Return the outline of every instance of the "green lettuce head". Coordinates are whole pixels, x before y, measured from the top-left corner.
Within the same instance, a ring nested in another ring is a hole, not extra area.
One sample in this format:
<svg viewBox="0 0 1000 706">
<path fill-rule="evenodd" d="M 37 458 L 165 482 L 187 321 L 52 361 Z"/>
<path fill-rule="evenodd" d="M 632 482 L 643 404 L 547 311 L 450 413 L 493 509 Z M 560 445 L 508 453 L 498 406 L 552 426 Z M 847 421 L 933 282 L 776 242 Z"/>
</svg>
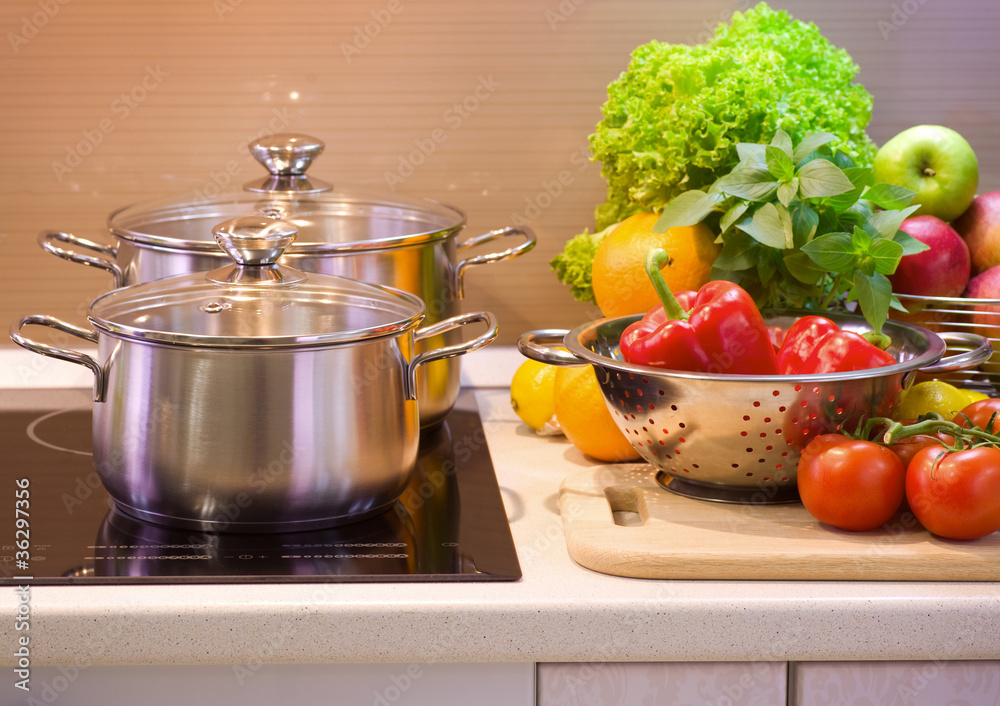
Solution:
<svg viewBox="0 0 1000 706">
<path fill-rule="evenodd" d="M 838 138 L 831 146 L 851 156 L 859 166 L 870 166 L 877 149 L 864 131 L 871 118 L 872 96 L 853 80 L 859 69 L 846 52 L 833 46 L 812 23 L 803 23 L 762 3 L 744 13 L 735 13 L 731 25 L 721 24 L 707 43 L 694 46 L 670 44 L 654 41 L 637 48 L 626 71 L 609 86 L 602 119 L 589 141 L 594 159 L 603 162 L 602 173 L 608 183 L 607 201 L 596 209 L 597 231 L 640 211 L 659 211 L 682 191 L 705 188 L 738 163 L 737 142 L 768 143 L 779 128 L 797 141 L 809 133 L 829 132 Z"/>
</svg>

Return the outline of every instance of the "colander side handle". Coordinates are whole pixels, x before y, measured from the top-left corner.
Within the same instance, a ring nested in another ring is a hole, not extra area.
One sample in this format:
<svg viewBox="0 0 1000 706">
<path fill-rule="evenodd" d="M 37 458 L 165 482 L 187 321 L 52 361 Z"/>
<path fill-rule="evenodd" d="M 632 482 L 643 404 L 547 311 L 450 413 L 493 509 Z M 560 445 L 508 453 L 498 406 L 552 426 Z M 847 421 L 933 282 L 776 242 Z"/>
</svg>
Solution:
<svg viewBox="0 0 1000 706">
<path fill-rule="evenodd" d="M 947 344 L 967 347 L 971 349 L 957 354 L 941 358 L 937 363 L 919 368 L 919 372 L 926 374 L 933 374 L 957 371 L 975 367 L 989 360 L 993 352 L 993 346 L 988 339 L 980 335 L 969 332 L 944 332 L 937 335 Z"/>
<path fill-rule="evenodd" d="M 549 364 L 565 366 L 578 366 L 589 362 L 564 349 L 551 348 L 552 345 L 562 345 L 569 331 L 565 329 L 543 329 L 524 333 L 520 336 L 517 345 L 519 351 L 525 356 L 536 361 Z"/>
</svg>

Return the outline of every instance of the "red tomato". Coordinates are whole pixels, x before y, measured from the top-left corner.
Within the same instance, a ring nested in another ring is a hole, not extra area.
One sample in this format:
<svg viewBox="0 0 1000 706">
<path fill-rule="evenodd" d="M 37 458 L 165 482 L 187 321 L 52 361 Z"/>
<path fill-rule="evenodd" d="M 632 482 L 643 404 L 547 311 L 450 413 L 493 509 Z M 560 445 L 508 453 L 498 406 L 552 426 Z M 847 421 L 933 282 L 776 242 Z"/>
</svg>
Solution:
<svg viewBox="0 0 1000 706">
<path fill-rule="evenodd" d="M 953 422 L 967 428 L 973 425 L 994 434 L 1000 433 L 1000 398 L 986 398 L 972 403 L 964 408 L 953 418 Z M 991 418 L 995 413 L 997 416 L 992 429 L 987 428 Z"/>
<path fill-rule="evenodd" d="M 905 469 L 898 456 L 886 447 L 869 441 L 853 440 L 839 434 L 825 434 L 816 437 L 803 449 L 798 466 L 797 484 L 801 499 L 808 512 L 819 521 L 842 529 L 859 531 L 874 529 L 886 523 L 901 506 L 904 495 Z"/>
<path fill-rule="evenodd" d="M 932 435 L 919 435 L 903 439 L 893 443 L 889 447 L 900 459 L 905 469 L 915 454 L 919 451 L 930 446 L 942 448 L 944 444 L 951 445 L 955 442 L 951 435 L 940 432 Z M 904 425 L 912 424 L 917 420 L 899 420 Z"/>
<path fill-rule="evenodd" d="M 917 453 L 908 466 L 906 476 L 906 494 L 911 510 L 926 529 L 936 535 L 951 539 L 974 539 L 986 536 L 1000 529 L 1000 449 L 989 445 L 954 452 L 941 449 L 927 448 Z"/>
</svg>

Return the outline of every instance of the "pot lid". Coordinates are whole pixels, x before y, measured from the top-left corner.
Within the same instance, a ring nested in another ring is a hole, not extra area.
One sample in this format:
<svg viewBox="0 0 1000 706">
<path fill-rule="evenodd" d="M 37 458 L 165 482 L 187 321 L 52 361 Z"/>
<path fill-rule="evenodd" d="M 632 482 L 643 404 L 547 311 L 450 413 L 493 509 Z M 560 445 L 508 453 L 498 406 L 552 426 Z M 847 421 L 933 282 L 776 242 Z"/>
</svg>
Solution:
<svg viewBox="0 0 1000 706">
<path fill-rule="evenodd" d="M 235 190 L 222 191 L 215 183 L 232 179 L 229 171 L 221 171 L 201 188 L 185 194 L 133 204 L 110 214 L 108 227 L 116 237 L 141 243 L 176 249 L 216 251 L 218 247 L 211 236 L 213 226 L 221 221 L 241 216 L 260 214 L 280 218 L 296 226 L 299 235 L 288 253 L 330 253 L 393 248 L 422 244 L 454 236 L 465 224 L 465 215 L 458 209 L 435 201 L 391 195 L 379 195 L 338 191 L 332 185 L 305 174 L 311 163 L 324 150 L 324 143 L 307 135 L 279 134 L 260 139 L 249 145 L 249 151 L 268 172 L 267 176 L 250 181 Z"/>
<path fill-rule="evenodd" d="M 299 347 L 351 343 L 399 333 L 416 326 L 424 315 L 423 301 L 403 291 L 337 276 L 304 272 L 277 264 L 277 260 L 297 236 L 295 225 L 263 216 L 243 216 L 218 225 L 212 230 L 218 245 L 236 262 L 211 271 L 180 275 L 118 289 L 98 297 L 90 306 L 89 317 L 94 326 L 115 336 L 171 344 L 235 348 Z"/>
</svg>

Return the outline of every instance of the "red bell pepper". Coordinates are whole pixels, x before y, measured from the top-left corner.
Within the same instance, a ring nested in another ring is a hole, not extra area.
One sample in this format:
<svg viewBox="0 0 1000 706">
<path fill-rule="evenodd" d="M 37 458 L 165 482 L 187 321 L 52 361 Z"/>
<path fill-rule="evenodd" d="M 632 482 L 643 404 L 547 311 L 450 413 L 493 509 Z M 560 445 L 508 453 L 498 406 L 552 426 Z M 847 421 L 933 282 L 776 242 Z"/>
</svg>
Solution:
<svg viewBox="0 0 1000 706">
<path fill-rule="evenodd" d="M 868 339 L 873 338 L 877 342 L 884 345 L 888 343 L 888 338 L 881 334 L 863 334 L 839 329 L 836 323 L 822 316 L 810 315 L 798 319 L 788 330 L 778 354 L 779 373 L 789 375 L 800 375 L 855 371 L 896 364 L 896 358 Z"/>
<path fill-rule="evenodd" d="M 653 249 L 646 255 L 645 268 L 663 304 L 649 310 L 645 316 L 625 329 L 620 340 L 621 353 L 626 362 L 677 370 L 748 375 L 774 375 L 778 372 L 776 353 L 764 320 L 750 295 L 735 283 L 720 280 L 709 282 L 696 293 L 683 291 L 678 297 L 671 293 L 659 269 L 670 259 L 663 249 Z"/>
</svg>

